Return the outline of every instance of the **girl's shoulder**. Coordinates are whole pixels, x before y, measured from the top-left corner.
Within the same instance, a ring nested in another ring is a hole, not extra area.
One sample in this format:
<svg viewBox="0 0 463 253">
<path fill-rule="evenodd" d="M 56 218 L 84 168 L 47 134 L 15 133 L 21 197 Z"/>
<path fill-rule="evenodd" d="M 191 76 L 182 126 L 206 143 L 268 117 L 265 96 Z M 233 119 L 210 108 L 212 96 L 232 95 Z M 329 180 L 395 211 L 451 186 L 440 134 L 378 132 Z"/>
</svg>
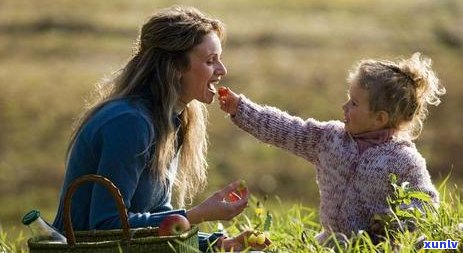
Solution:
<svg viewBox="0 0 463 253">
<path fill-rule="evenodd" d="M 349 134 L 348 133 L 345 129 L 345 124 L 342 122 L 338 120 L 322 121 L 316 121 L 314 120 L 318 127 L 322 129 L 326 137 L 340 139 L 347 141 L 353 141 Z"/>
<path fill-rule="evenodd" d="M 345 124 L 342 122 L 338 120 L 329 120 L 331 121 L 321 122 L 321 123 L 325 128 L 330 130 L 335 131 L 335 132 L 343 135 L 347 133 L 345 130 Z"/>
<path fill-rule="evenodd" d="M 385 143 L 387 148 L 390 150 L 397 151 L 395 152 L 406 154 L 419 154 L 415 144 L 410 140 L 409 139 L 399 138 L 394 137 L 392 140 Z"/>
<path fill-rule="evenodd" d="M 378 155 L 391 158 L 391 160 L 396 161 L 396 162 L 405 166 L 420 165 L 420 166 L 425 164 L 425 160 L 424 158 L 417 149 L 415 145 L 412 141 L 405 139 L 393 139 L 390 141 L 385 143 L 378 148 Z"/>
</svg>

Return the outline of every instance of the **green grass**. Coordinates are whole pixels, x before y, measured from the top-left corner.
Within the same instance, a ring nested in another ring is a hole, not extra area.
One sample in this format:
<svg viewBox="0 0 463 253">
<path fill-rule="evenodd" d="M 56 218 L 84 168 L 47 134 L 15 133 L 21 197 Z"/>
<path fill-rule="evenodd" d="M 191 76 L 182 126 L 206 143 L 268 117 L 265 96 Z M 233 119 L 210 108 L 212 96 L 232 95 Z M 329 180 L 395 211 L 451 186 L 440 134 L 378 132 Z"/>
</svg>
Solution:
<svg viewBox="0 0 463 253">
<path fill-rule="evenodd" d="M 331 247 L 322 246 L 316 241 L 315 236 L 321 229 L 318 219 L 318 210 L 299 204 L 290 205 L 283 203 L 279 198 L 263 199 L 252 198 L 249 207 L 241 214 L 231 221 L 222 223 L 210 222 L 201 225 L 200 229 L 204 231 L 216 231 L 221 228 L 230 235 L 235 235 L 246 228 L 252 228 L 262 231 L 266 228 L 273 243 L 265 252 L 308 252 L 352 252 L 393 252 L 398 249 L 402 252 L 425 252 L 424 249 L 415 248 L 415 244 L 419 237 L 424 235 L 428 241 L 444 241 L 448 239 L 459 242 L 459 251 L 463 250 L 463 206 L 457 187 L 447 188 L 447 182 L 443 182 L 439 188 L 442 201 L 437 209 L 433 210 L 429 209 L 422 215 L 413 217 L 419 229 L 415 232 L 399 231 L 391 234 L 387 240 L 376 245 L 373 244 L 369 236 L 365 233 L 360 232 L 345 244 L 333 243 Z M 25 244 L 29 233 L 25 237 L 22 233 L 15 237 L 7 236 L 6 232 L 0 230 L 0 252 L 26 252 L 27 248 Z M 271 225 L 265 225 L 267 213 L 272 214 Z"/>
<path fill-rule="evenodd" d="M 286 206 L 279 201 L 280 205 L 273 205 L 269 207 L 265 205 L 259 207 L 255 204 L 259 201 L 254 199 L 249 209 L 239 217 L 234 220 L 228 230 L 234 234 L 244 227 L 254 227 L 260 223 L 259 230 L 262 230 L 266 212 L 271 212 L 273 219 L 273 223 L 269 231 L 273 244 L 265 252 L 334 252 L 376 252 L 401 252 L 425 252 L 423 248 L 416 247 L 416 243 L 423 234 L 428 241 L 444 241 L 448 239 L 459 242 L 459 251 L 463 250 L 463 207 L 457 186 L 448 189 L 446 180 L 438 187 L 442 200 L 438 209 L 427 209 L 425 214 L 408 212 L 416 222 L 418 230 L 414 232 L 399 229 L 391 232 L 386 241 L 374 245 L 366 232 L 360 232 L 354 236 L 345 244 L 339 243 L 335 240 L 330 247 L 320 245 L 314 237 L 319 233 L 321 227 L 318 221 L 318 211 L 300 204 L 295 204 L 291 206 Z M 409 196 L 415 196 L 416 192 L 408 191 L 401 194 L 402 198 L 395 203 L 400 203 Z M 402 220 L 408 216 L 394 212 Z M 260 216 L 256 215 L 255 210 L 259 210 Z"/>
<path fill-rule="evenodd" d="M 3 231 L 0 226 L 0 252 L 5 253 L 20 253 L 27 252 L 27 246 L 25 246 L 27 238 L 21 233 L 16 237 L 12 238 L 12 236 L 8 236 L 7 232 Z"/>
</svg>

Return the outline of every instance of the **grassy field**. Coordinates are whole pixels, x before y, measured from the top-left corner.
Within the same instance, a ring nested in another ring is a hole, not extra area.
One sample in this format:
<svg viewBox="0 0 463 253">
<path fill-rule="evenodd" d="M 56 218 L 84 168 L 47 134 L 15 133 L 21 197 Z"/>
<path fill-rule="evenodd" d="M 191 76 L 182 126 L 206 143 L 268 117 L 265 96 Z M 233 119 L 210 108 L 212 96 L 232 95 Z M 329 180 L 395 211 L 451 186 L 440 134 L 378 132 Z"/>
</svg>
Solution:
<svg viewBox="0 0 463 253">
<path fill-rule="evenodd" d="M 390 231 L 384 240 L 378 243 L 373 243 L 368 233 L 361 231 L 357 234 L 351 236 L 349 242 L 334 239 L 328 244 L 320 245 L 315 237 L 322 230 L 318 220 L 318 212 L 313 208 L 299 204 L 289 205 L 278 199 L 270 205 L 266 200 L 253 197 L 248 208 L 241 214 L 231 221 L 220 223 L 215 222 L 203 223 L 200 227 L 201 231 L 211 232 L 219 230 L 230 235 L 236 235 L 245 229 L 254 228 L 257 234 L 264 233 L 273 242 L 265 251 L 269 253 L 291 252 L 306 253 L 319 252 L 323 253 L 340 252 L 352 253 L 361 252 L 382 252 L 387 253 L 398 252 L 405 253 L 418 252 L 422 253 L 430 251 L 425 248 L 425 241 L 447 241 L 458 242 L 457 248 L 445 251 L 437 250 L 431 252 L 461 252 L 463 248 L 463 205 L 460 197 L 454 186 L 448 189 L 445 181 L 438 187 L 442 200 L 438 209 L 428 209 L 424 214 L 407 211 L 407 215 L 394 212 L 397 218 L 404 220 L 404 218 L 413 219 L 418 229 L 411 232 L 401 227 Z M 0 231 L 0 252 L 17 253 L 23 253 L 27 252 L 26 240 L 28 235 L 21 234 L 12 238 L 5 232 Z M 394 198 L 390 206 L 392 210 L 404 201 L 402 200 L 411 195 L 404 190 L 403 198 Z M 396 185 L 400 189 L 407 189 Z M 246 250 L 240 252 L 250 252 Z"/>
<path fill-rule="evenodd" d="M 463 2 L 456 0 L 424 0 L 414 1 L 382 0 L 378 1 L 346 0 L 324 1 L 320 0 L 256 1 L 234 0 L 212 1 L 182 1 L 114 0 L 110 1 L 2 0 L 0 7 L 0 203 L 9 203 L 0 207 L 0 225 L 12 238 L 25 231 L 20 222 L 22 215 L 30 209 L 39 207 L 47 220 L 53 220 L 64 170 L 64 155 L 73 120 L 82 109 L 84 100 L 101 78 L 122 66 L 130 55 L 139 28 L 147 16 L 155 10 L 176 3 L 194 6 L 226 22 L 228 34 L 223 57 L 229 73 L 223 83 L 259 102 L 274 105 L 303 118 L 313 117 L 321 120 L 340 119 L 342 115 L 341 106 L 345 99 L 345 80 L 347 72 L 356 61 L 365 58 L 380 58 L 395 59 L 409 56 L 417 50 L 433 59 L 434 67 L 448 92 L 439 108 L 432 108 L 417 146 L 425 158 L 434 181 L 437 185 L 450 173 L 449 186 L 463 182 L 462 136 L 463 80 Z M 214 103 L 210 108 L 209 186 L 204 195 L 237 178 L 244 178 L 256 196 L 275 196 L 282 200 L 283 206 L 274 208 L 285 210 L 293 206 L 299 211 L 318 207 L 318 191 L 312 166 L 302 159 L 258 142 L 232 125 Z M 282 220 L 288 217 L 276 215 Z"/>
</svg>

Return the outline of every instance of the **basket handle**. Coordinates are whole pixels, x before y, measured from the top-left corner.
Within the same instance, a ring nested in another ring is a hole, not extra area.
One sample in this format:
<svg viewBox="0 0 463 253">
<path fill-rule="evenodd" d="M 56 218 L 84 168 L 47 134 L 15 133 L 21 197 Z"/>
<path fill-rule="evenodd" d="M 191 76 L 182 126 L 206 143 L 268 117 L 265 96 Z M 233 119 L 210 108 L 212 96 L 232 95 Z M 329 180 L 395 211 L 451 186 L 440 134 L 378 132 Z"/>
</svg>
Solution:
<svg viewBox="0 0 463 253">
<path fill-rule="evenodd" d="M 103 185 L 109 190 L 113 197 L 116 203 L 121 221 L 122 228 L 123 232 L 123 237 L 126 241 L 130 241 L 130 227 L 129 227 L 127 211 L 121 194 L 118 188 L 108 179 L 102 176 L 93 174 L 89 174 L 80 177 L 71 183 L 66 192 L 63 205 L 64 205 L 63 217 L 65 234 L 67 239 L 67 244 L 70 246 L 74 246 L 76 242 L 75 237 L 74 231 L 72 225 L 70 210 L 71 200 L 72 196 L 79 186 L 85 183 L 91 182 L 95 182 Z"/>
</svg>

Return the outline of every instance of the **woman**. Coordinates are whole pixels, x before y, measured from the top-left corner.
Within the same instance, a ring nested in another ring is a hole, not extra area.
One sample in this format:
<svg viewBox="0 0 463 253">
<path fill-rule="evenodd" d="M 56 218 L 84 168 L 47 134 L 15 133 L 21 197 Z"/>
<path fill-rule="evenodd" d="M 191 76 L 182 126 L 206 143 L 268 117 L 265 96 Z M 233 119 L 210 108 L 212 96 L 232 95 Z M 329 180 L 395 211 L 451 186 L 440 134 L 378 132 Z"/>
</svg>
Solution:
<svg viewBox="0 0 463 253">
<path fill-rule="evenodd" d="M 183 207 L 185 202 L 190 201 L 206 185 L 207 113 L 204 103 L 211 104 L 216 92 L 216 86 L 227 71 L 221 60 L 221 43 L 224 37 L 224 28 L 222 22 L 207 17 L 196 9 L 176 6 L 156 12 L 142 27 L 135 54 L 123 68 L 108 82 L 97 89 L 99 96 L 79 120 L 72 136 L 67 155 L 67 168 L 59 208 L 53 225 L 63 231 L 63 191 L 78 177 L 87 174 L 98 174 L 109 178 L 120 190 L 127 208 L 131 227 L 157 226 L 165 216 L 174 213 L 186 216 L 192 225 L 205 221 L 229 220 L 243 211 L 247 204 L 248 194 L 234 203 L 223 201 L 226 195 L 239 187 L 238 181 L 213 194 L 205 201 L 189 210 L 173 208 L 171 202 L 173 188 L 178 206 Z M 110 229 L 121 227 L 116 206 L 108 191 L 103 186 L 88 184 L 77 189 L 72 200 L 72 222 L 75 230 Z M 216 242 L 215 246 L 227 249 L 242 249 L 246 244 L 245 239 L 249 232 L 247 231 L 234 238 L 227 238 L 217 233 L 210 235 L 200 233 L 200 249 L 205 251 L 209 244 Z"/>
</svg>

